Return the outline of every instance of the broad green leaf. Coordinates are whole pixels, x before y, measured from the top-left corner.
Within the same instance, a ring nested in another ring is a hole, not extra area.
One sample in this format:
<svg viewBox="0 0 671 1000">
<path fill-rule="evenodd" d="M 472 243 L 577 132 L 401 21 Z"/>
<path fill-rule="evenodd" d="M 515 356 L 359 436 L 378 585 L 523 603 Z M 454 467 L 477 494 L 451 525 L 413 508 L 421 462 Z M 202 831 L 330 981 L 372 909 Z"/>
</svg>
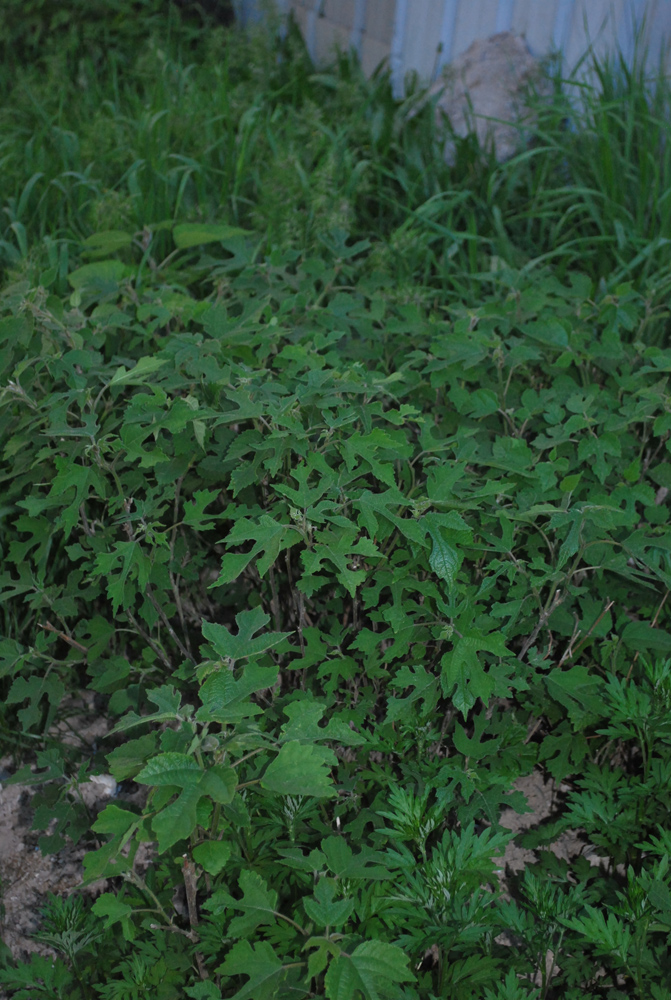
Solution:
<svg viewBox="0 0 671 1000">
<path fill-rule="evenodd" d="M 393 722 L 405 716 L 415 701 L 421 701 L 421 712 L 423 716 L 430 714 L 436 706 L 439 696 L 438 679 L 434 674 L 429 674 L 421 664 L 413 667 L 403 666 L 391 682 L 391 687 L 403 690 L 410 689 L 410 694 L 403 698 L 389 697 L 387 701 L 387 711 L 386 722 Z"/>
<path fill-rule="evenodd" d="M 122 279 L 133 272 L 119 260 L 103 260 L 93 263 L 85 264 L 68 275 L 68 280 L 70 284 L 76 291 L 80 291 L 88 287 L 97 289 L 114 290 Z"/>
<path fill-rule="evenodd" d="M 571 492 L 575 490 L 582 478 L 583 474 L 582 473 L 578 473 L 565 477 L 560 483 L 560 488 L 562 492 Z"/>
<path fill-rule="evenodd" d="M 312 850 L 307 856 L 299 848 L 292 848 L 288 849 L 279 849 L 278 853 L 284 860 L 279 862 L 298 871 L 310 873 L 314 876 L 318 872 L 324 869 L 326 862 L 325 856 L 320 850 Z"/>
<path fill-rule="evenodd" d="M 366 435 L 355 433 L 342 439 L 339 445 L 348 468 L 350 471 L 358 467 L 362 460 L 367 462 L 376 478 L 392 488 L 396 488 L 395 463 L 397 459 L 410 457 L 412 450 L 407 441 L 405 433 L 398 431 L 390 431 L 377 428 Z"/>
<path fill-rule="evenodd" d="M 637 649 L 641 648 L 658 650 L 667 653 L 671 652 L 671 636 L 668 631 L 654 627 L 646 622 L 640 621 L 627 623 L 622 633 L 622 641 L 631 648 Z"/>
<path fill-rule="evenodd" d="M 103 926 L 107 929 L 111 928 L 115 923 L 121 923 L 124 936 L 127 940 L 133 940 L 136 935 L 136 931 L 130 918 L 133 913 L 133 908 L 113 893 L 106 892 L 99 896 L 91 908 L 92 912 L 104 920 Z"/>
<path fill-rule="evenodd" d="M 461 562 L 458 551 L 442 538 L 438 530 L 430 532 L 433 545 L 429 561 L 432 569 L 441 579 L 445 580 L 450 590 L 455 586 L 457 574 Z"/>
<path fill-rule="evenodd" d="M 248 553 L 227 553 L 222 556 L 220 573 L 216 581 L 210 586 L 217 587 L 234 582 L 243 573 L 254 557 L 254 550 Z"/>
<path fill-rule="evenodd" d="M 373 558 L 377 561 L 382 555 L 376 544 L 369 538 L 359 536 L 358 528 L 348 522 L 318 532 L 316 543 L 312 549 L 303 552 L 302 557 L 307 576 L 315 576 L 322 570 L 325 559 L 336 567 L 336 576 L 353 598 L 357 589 L 364 581 L 367 575 L 366 568 L 358 569 L 352 568 L 367 558 Z"/>
<path fill-rule="evenodd" d="M 662 911 L 668 919 L 671 914 L 671 890 L 667 884 L 660 879 L 653 879 L 651 882 L 647 891 L 650 903 L 658 910 Z"/>
<path fill-rule="evenodd" d="M 27 705 L 17 711 L 17 715 L 23 727 L 27 730 L 41 722 L 43 726 L 51 724 L 65 693 L 65 687 L 58 677 L 53 675 L 16 676 L 13 681 L 5 700 L 8 705 L 12 705 L 27 701 Z M 44 705 L 48 706 L 46 721 L 43 717 Z"/>
<path fill-rule="evenodd" d="M 284 711 L 291 721 L 282 726 L 282 737 L 284 741 L 298 740 L 304 742 L 313 742 L 321 740 L 329 740 L 342 745 L 357 746 L 365 744 L 365 738 L 356 733 L 344 722 L 336 718 L 331 717 L 325 727 L 319 724 L 328 707 L 323 703 L 318 702 L 296 701 L 286 706 Z"/>
<path fill-rule="evenodd" d="M 308 917 L 319 927 L 325 927 L 329 926 L 340 927 L 348 920 L 353 911 L 355 903 L 353 899 L 336 899 L 337 891 L 337 886 L 334 880 L 327 878 L 321 878 L 315 888 L 312 899 L 305 899 L 303 904 Z"/>
<path fill-rule="evenodd" d="M 388 866 L 388 856 L 364 847 L 356 855 L 345 838 L 331 836 L 322 841 L 321 848 L 331 872 L 339 879 L 366 879 L 387 880 L 391 878 L 391 870 Z"/>
<path fill-rule="evenodd" d="M 234 918 L 229 925 L 228 933 L 230 937 L 249 939 L 258 926 L 275 924 L 277 920 L 277 905 L 278 897 L 276 892 L 268 889 L 266 882 L 258 873 L 248 870 L 243 870 L 239 879 L 239 886 L 243 894 L 242 900 L 231 900 L 229 905 L 243 911 L 243 915 Z"/>
<path fill-rule="evenodd" d="M 167 685 L 163 685 L 148 692 L 147 697 L 153 703 L 158 706 L 158 711 L 145 716 L 140 716 L 131 711 L 115 726 L 112 732 L 116 733 L 151 722 L 164 722 L 178 719 L 181 708 L 181 696 L 174 688 Z"/>
<path fill-rule="evenodd" d="M 502 634 L 484 634 L 478 630 L 455 639 L 453 650 L 442 657 L 441 684 L 445 697 L 451 697 L 455 708 L 465 717 L 475 704 L 479 697 L 486 706 L 496 687 L 496 681 L 491 671 L 486 671 L 480 654 L 485 651 L 502 658 L 508 654 Z"/>
<path fill-rule="evenodd" d="M 207 622 L 202 622 L 202 633 L 205 639 L 210 642 L 219 656 L 223 659 L 235 660 L 258 656 L 270 649 L 292 634 L 291 632 L 269 632 L 262 635 L 255 635 L 270 621 L 270 617 L 258 607 L 248 611 L 242 611 L 236 615 L 237 635 L 233 635 L 225 626 Z"/>
<path fill-rule="evenodd" d="M 101 879 L 117 877 L 133 869 L 134 851 L 127 856 L 121 853 L 127 841 L 124 836 L 115 836 L 106 844 L 94 851 L 90 851 L 83 857 L 83 865 L 85 876 L 82 885 L 88 885 Z"/>
<path fill-rule="evenodd" d="M 220 495 L 220 491 L 216 490 L 198 490 L 194 492 L 192 501 L 185 503 L 184 510 L 183 523 L 194 529 L 202 531 L 215 527 L 214 522 L 223 516 L 220 514 L 205 514 L 205 508 L 211 505 Z"/>
<path fill-rule="evenodd" d="M 238 722 L 262 713 L 260 706 L 251 702 L 251 694 L 273 687 L 277 680 L 278 674 L 278 667 L 261 667 L 251 662 L 243 668 L 240 676 L 236 679 L 232 671 L 226 667 L 219 669 L 205 680 L 200 689 L 200 698 L 203 704 L 197 711 L 195 717 L 198 722 L 214 721 L 228 724 Z"/>
<path fill-rule="evenodd" d="M 194 859 L 205 871 L 214 876 L 218 875 L 226 866 L 231 855 L 231 847 L 229 843 L 225 841 L 213 841 L 209 840 L 202 843 L 193 848 L 192 854 Z"/>
<path fill-rule="evenodd" d="M 135 778 L 137 783 L 159 786 L 176 786 L 182 788 L 195 788 L 199 783 L 204 772 L 195 759 L 186 754 L 178 753 L 164 753 L 152 758 Z"/>
<path fill-rule="evenodd" d="M 183 988 L 186 995 L 191 1000 L 222 1000 L 222 995 L 220 989 L 210 980 L 206 980 L 192 986 Z"/>
<path fill-rule="evenodd" d="M 545 679 L 549 695 L 568 709 L 569 718 L 578 729 L 604 715 L 603 682 L 598 675 L 589 673 L 583 665 L 576 665 L 566 669 L 554 668 Z"/>
<path fill-rule="evenodd" d="M 119 368 L 109 383 L 109 385 L 115 387 L 125 385 L 140 385 L 144 383 L 148 377 L 156 372 L 166 364 L 166 360 L 154 357 L 144 357 L 139 359 L 135 366 L 130 371 L 122 367 Z"/>
<path fill-rule="evenodd" d="M 107 254 L 113 253 L 132 244 L 132 234 L 119 230 L 105 230 L 93 234 L 83 241 L 83 246 L 90 250 L 90 255 Z"/>
<path fill-rule="evenodd" d="M 235 770 L 222 764 L 215 764 L 203 773 L 199 783 L 201 793 L 208 796 L 215 802 L 222 804 L 226 804 L 232 801 L 237 787 L 237 776 Z"/>
<path fill-rule="evenodd" d="M 330 1000 L 357 1000 L 362 997 L 366 1000 L 377 1000 L 390 994 L 390 987 L 394 984 L 413 981 L 415 978 L 408 968 L 408 956 L 397 946 L 375 940 L 363 942 L 349 955 L 343 953 L 331 963 L 325 977 L 326 997 Z"/>
<path fill-rule="evenodd" d="M 137 826 L 139 822 L 139 818 L 137 814 L 113 804 L 108 804 L 96 819 L 91 828 L 96 832 L 103 833 L 108 833 L 116 836 L 125 834 L 133 825 Z"/>
<path fill-rule="evenodd" d="M 335 793 L 325 760 L 332 760 L 332 753 L 324 748 L 292 741 L 283 745 L 279 753 L 266 770 L 261 780 L 262 787 L 284 795 L 301 795 L 319 797 L 332 797 Z"/>
<path fill-rule="evenodd" d="M 570 559 L 578 552 L 581 542 L 581 533 L 583 529 L 583 519 L 582 515 L 578 510 L 569 515 L 572 523 L 570 529 L 560 548 L 557 564 L 558 569 L 562 569 Z"/>
<path fill-rule="evenodd" d="M 333 485 L 326 477 L 317 478 L 314 474 L 314 469 L 308 458 L 308 465 L 298 466 L 292 470 L 291 476 L 300 486 L 296 489 L 280 483 L 274 485 L 274 490 L 278 493 L 289 498 L 294 507 L 306 510 L 316 504 Z M 311 475 L 315 478 L 314 486 L 308 486 L 307 482 Z"/>
<path fill-rule="evenodd" d="M 232 1000 L 271 1000 L 277 995 L 277 991 L 286 976 L 286 971 L 272 946 L 267 941 L 261 941 L 253 946 L 247 941 L 238 941 L 228 952 L 224 963 L 215 970 L 217 974 L 225 977 L 240 976 L 248 977 L 248 983 L 233 995 Z"/>
<path fill-rule="evenodd" d="M 143 767 L 148 757 L 152 756 L 156 751 L 156 735 L 151 732 L 137 739 L 127 741 L 107 755 L 107 761 L 110 772 L 118 782 L 134 777 Z"/>
<path fill-rule="evenodd" d="M 151 820 L 152 828 L 158 837 L 158 848 L 159 854 L 163 853 L 179 841 L 188 839 L 196 827 L 197 823 L 197 814 L 196 810 L 201 793 L 199 788 L 188 785 L 172 803 L 160 811 Z"/>
<path fill-rule="evenodd" d="M 19 345 L 26 349 L 31 339 L 34 324 L 31 317 L 23 315 L 19 316 L 6 317 L 0 320 L 0 344 L 6 342 Z"/>
<path fill-rule="evenodd" d="M 173 236 L 176 246 L 180 249 L 185 249 L 204 244 L 228 240 L 234 237 L 248 235 L 247 231 L 230 225 L 199 223 L 183 223 L 174 227 Z"/>
<path fill-rule="evenodd" d="M 265 514 L 254 520 L 240 517 L 226 539 L 227 546 L 231 547 L 239 545 L 251 540 L 255 543 L 248 553 L 226 553 L 222 559 L 221 574 L 212 586 L 220 586 L 236 579 L 253 560 L 257 560 L 256 567 L 261 577 L 265 575 L 277 559 L 281 552 L 299 543 L 302 535 L 295 526 L 277 520 Z M 252 480 L 258 475 L 253 468 L 250 473 Z"/>
<path fill-rule="evenodd" d="M 10 785 L 18 784 L 30 786 L 61 779 L 66 775 L 66 765 L 64 760 L 54 759 L 52 750 L 52 757 L 47 760 L 44 755 L 38 761 L 38 771 L 33 771 L 33 766 L 25 765 L 12 775 L 3 779 L 3 784 Z"/>
<path fill-rule="evenodd" d="M 470 739 L 463 728 L 457 724 L 454 731 L 453 738 L 456 749 L 468 759 L 478 761 L 497 754 L 501 742 L 500 738 L 482 739 L 483 732 L 486 727 L 486 717 L 481 714 L 476 717 L 476 724 L 474 736 Z"/>
<path fill-rule="evenodd" d="M 359 524 L 366 528 L 371 538 L 375 539 L 379 529 L 380 517 L 394 525 L 403 536 L 423 547 L 426 532 L 416 521 L 410 518 L 402 518 L 394 511 L 400 507 L 411 506 L 411 502 L 407 499 L 396 489 L 390 489 L 382 494 L 375 494 L 367 490 L 363 490 L 358 498 L 353 501 L 353 508 L 360 510 Z"/>
<path fill-rule="evenodd" d="M 536 322 L 532 322 L 521 325 L 521 331 L 528 336 L 542 343 L 562 350 L 568 348 L 568 335 L 564 325 L 559 320 L 545 317 L 542 321 Z"/>
</svg>

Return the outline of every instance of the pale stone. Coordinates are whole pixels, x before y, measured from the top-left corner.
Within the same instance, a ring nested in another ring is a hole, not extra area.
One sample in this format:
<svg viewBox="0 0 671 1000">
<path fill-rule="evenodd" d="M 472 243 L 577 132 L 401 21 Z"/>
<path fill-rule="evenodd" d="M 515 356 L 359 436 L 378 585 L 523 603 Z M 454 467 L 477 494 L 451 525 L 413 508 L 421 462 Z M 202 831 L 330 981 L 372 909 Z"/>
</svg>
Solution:
<svg viewBox="0 0 671 1000">
<path fill-rule="evenodd" d="M 493 141 L 497 160 L 501 162 L 513 156 L 523 142 L 520 123 L 527 127 L 533 124 L 533 115 L 526 104 L 531 88 L 542 94 L 549 93 L 549 82 L 542 77 L 540 61 L 531 54 L 523 38 L 510 32 L 503 32 L 486 39 L 477 40 L 445 70 L 443 75 L 431 88 L 429 95 L 440 93 L 436 108 L 445 112 L 456 135 L 462 138 L 474 130 L 482 147 Z M 446 160 L 451 163 L 454 158 L 454 141 L 448 141 L 445 151 Z"/>
</svg>

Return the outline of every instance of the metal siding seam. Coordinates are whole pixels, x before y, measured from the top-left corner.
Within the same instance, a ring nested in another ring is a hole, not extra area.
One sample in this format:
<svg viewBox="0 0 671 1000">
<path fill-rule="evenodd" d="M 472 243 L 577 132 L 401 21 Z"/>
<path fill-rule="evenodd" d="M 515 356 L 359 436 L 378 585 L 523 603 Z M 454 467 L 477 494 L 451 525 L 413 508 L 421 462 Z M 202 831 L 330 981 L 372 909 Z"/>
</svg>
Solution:
<svg viewBox="0 0 671 1000">
<path fill-rule="evenodd" d="M 451 61 L 457 15 L 459 0 L 444 0 L 443 9 L 443 15 L 441 27 L 439 43 L 441 47 L 436 68 L 438 74 L 446 63 Z"/>
<path fill-rule="evenodd" d="M 352 29 L 350 36 L 350 45 L 359 55 L 361 54 L 362 38 L 365 25 L 367 0 L 356 0 Z"/>
<path fill-rule="evenodd" d="M 495 31 L 497 33 L 510 31 L 512 27 L 513 18 L 514 0 L 499 0 L 497 9 Z"/>
<path fill-rule="evenodd" d="M 390 55 L 390 64 L 393 92 L 396 97 L 402 96 L 404 77 L 403 59 L 408 8 L 408 0 L 396 0 L 393 32 Z"/>
<path fill-rule="evenodd" d="M 282 20 L 281 21 L 279 29 L 279 38 L 283 40 L 287 37 L 288 23 L 288 17 L 290 10 L 290 0 L 275 0 L 277 6 Z"/>
<path fill-rule="evenodd" d="M 325 0 L 314 0 L 313 7 L 307 14 L 305 36 L 306 46 L 311 59 L 314 60 L 316 52 L 316 39 L 317 19 L 321 16 Z"/>
<path fill-rule="evenodd" d="M 632 64 L 635 52 L 636 35 L 641 26 L 643 18 L 643 7 L 646 6 L 645 0 L 629 0 L 625 5 L 620 20 L 617 33 L 617 41 L 618 47 L 628 65 Z M 631 13 L 631 20 L 628 18 Z"/>
<path fill-rule="evenodd" d="M 553 47 L 557 50 L 563 52 L 568 41 L 572 24 L 575 0 L 560 0 L 556 12 L 552 38 Z"/>
</svg>

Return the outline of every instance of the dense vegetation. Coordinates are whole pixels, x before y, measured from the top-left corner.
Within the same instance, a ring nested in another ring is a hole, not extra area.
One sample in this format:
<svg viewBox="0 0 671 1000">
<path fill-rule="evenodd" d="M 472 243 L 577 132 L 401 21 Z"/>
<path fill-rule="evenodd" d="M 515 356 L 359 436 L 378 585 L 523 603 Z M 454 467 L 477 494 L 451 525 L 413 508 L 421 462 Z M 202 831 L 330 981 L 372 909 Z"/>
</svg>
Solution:
<svg viewBox="0 0 671 1000">
<path fill-rule="evenodd" d="M 669 466 L 668 316 L 671 155 L 665 136 L 670 91 L 664 79 L 649 89 L 642 68 L 597 63 L 595 85 L 566 81 L 541 107 L 534 142 L 505 166 L 465 139 L 451 168 L 440 157 L 444 134 L 412 80 L 405 102 L 394 102 L 385 71 L 366 81 L 349 55 L 315 73 L 296 33 L 244 35 L 146 0 L 59 3 L 4 4 L 0 327 L 1 553 L 0 731 L 19 768 L 13 780 L 37 784 L 35 823 L 47 853 L 70 841 L 86 844 L 85 881 L 109 880 L 92 906 L 78 895 L 49 902 L 39 935 L 59 957 L 16 964 L 4 950 L 0 980 L 15 998 L 234 998 L 484 998 L 668 998 L 671 994 L 671 694 Z M 538 859 L 519 874 L 499 870 L 509 832 L 499 823 L 503 808 L 527 808 L 514 782 L 536 770 L 555 780 L 554 815 L 520 839 Z M 112 730 L 101 746 L 62 744 L 53 733 L 81 689 L 93 690 Z M 101 771 L 149 792 L 142 810 L 118 798 L 94 818 L 71 790 Z M 569 829 L 584 842 L 582 854 L 562 860 L 549 847 Z"/>
</svg>

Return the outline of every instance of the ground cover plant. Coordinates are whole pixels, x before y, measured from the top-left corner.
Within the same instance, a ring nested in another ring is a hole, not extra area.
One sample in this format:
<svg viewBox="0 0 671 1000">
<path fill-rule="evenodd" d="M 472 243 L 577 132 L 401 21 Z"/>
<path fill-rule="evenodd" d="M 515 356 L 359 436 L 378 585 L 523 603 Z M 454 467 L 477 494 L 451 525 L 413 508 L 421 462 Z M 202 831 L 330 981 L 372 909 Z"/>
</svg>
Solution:
<svg viewBox="0 0 671 1000">
<path fill-rule="evenodd" d="M 84 843 L 84 885 L 105 883 L 94 901 L 80 893 L 48 900 L 37 937 L 55 957 L 1 958 L 0 983 L 18 998 L 455 998 L 668 997 L 671 992 L 671 833 L 669 430 L 666 203 L 668 169 L 661 122 L 669 93 L 662 80 L 646 104 L 643 75 L 601 65 L 603 89 L 576 105 L 560 95 L 542 112 L 536 144 L 503 167 L 465 141 L 454 169 L 444 166 L 432 111 L 393 101 L 384 72 L 366 82 L 349 56 L 316 74 L 293 31 L 278 41 L 211 28 L 137 4 L 148 31 L 102 36 L 111 57 L 99 64 L 78 45 L 94 31 L 83 6 L 67 30 L 72 60 L 41 46 L 5 86 L 3 274 L 0 305 L 2 467 L 0 725 L 20 782 L 36 785 L 34 825 L 45 853 Z M 556 782 L 553 816 L 521 839 L 536 857 L 520 874 L 501 870 L 510 833 L 500 822 L 503 809 L 527 807 L 515 783 L 536 770 Z M 98 746 L 59 741 L 54 730 L 81 689 L 93 690 L 111 731 Z M 121 793 L 94 815 L 76 792 L 91 774 L 111 773 Z M 585 849 L 563 859 L 550 848 L 569 829 Z"/>
</svg>

